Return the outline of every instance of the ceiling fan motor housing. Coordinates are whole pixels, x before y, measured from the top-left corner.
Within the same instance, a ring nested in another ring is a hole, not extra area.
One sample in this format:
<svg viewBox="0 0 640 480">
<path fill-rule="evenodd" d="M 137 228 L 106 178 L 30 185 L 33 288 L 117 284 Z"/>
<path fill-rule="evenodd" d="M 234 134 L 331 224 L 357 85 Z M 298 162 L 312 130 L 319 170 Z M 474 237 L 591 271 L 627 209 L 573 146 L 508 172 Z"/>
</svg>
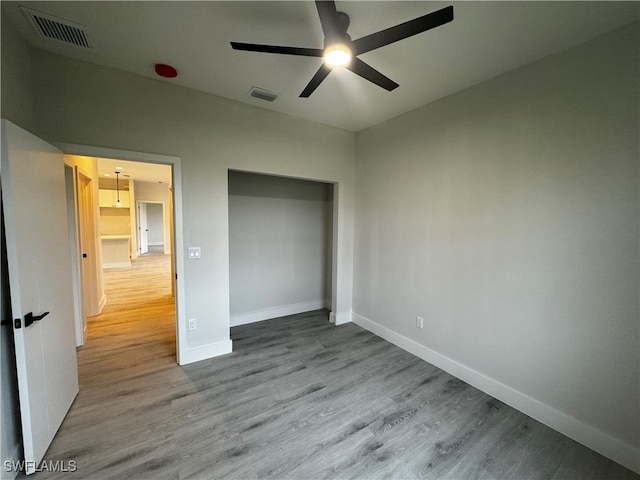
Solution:
<svg viewBox="0 0 640 480">
<path fill-rule="evenodd" d="M 326 33 L 324 41 L 324 50 L 334 46 L 341 45 L 350 49 L 352 40 L 350 35 L 346 32 L 350 24 L 350 17 L 344 12 L 336 12 L 336 20 L 333 31 Z"/>
</svg>

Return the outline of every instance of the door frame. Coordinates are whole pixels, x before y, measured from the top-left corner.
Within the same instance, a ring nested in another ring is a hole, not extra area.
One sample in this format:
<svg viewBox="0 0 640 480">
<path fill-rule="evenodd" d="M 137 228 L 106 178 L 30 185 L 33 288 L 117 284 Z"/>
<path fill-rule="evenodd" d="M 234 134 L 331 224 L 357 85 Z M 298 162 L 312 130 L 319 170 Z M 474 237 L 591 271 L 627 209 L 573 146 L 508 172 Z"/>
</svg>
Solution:
<svg viewBox="0 0 640 480">
<path fill-rule="evenodd" d="M 135 211 L 136 217 L 136 232 L 137 236 L 136 241 L 136 255 L 140 256 L 148 253 L 148 223 L 146 207 L 146 202 L 136 200 L 136 207 Z M 144 219 L 146 224 L 145 227 L 145 233 L 143 236 L 142 227 L 142 221 L 143 217 L 142 212 L 142 204 L 144 204 Z M 146 250 L 147 251 L 143 252 L 143 237 L 146 238 Z"/>
<path fill-rule="evenodd" d="M 79 216 L 80 215 L 78 189 L 78 176 L 77 167 L 64 163 L 68 219 L 69 239 L 71 248 L 73 289 L 76 324 L 76 347 L 82 346 L 86 340 L 87 325 L 83 295 L 83 274 L 79 262 L 75 260 L 81 257 L 80 228 L 81 224 Z"/>
<path fill-rule="evenodd" d="M 78 206 L 79 227 L 78 231 L 80 250 L 88 256 L 80 260 L 81 256 L 73 257 L 74 262 L 83 262 L 79 267 L 82 272 L 82 284 L 83 312 L 84 322 L 83 329 L 86 329 L 86 318 L 100 313 L 106 302 L 106 295 L 100 294 L 102 287 L 97 286 L 102 284 L 102 277 L 97 272 L 98 266 L 102 263 L 98 257 L 99 249 L 99 230 L 94 209 L 95 205 L 93 194 L 93 180 L 90 173 L 75 165 L 76 178 L 78 191 Z"/>
<path fill-rule="evenodd" d="M 176 334 L 176 347 L 177 363 L 182 365 L 188 362 L 189 349 L 186 336 L 187 326 L 185 303 L 186 294 L 185 279 L 185 261 L 183 231 L 181 157 L 110 148 L 59 142 L 52 142 L 66 154 L 102 158 L 108 158 L 146 163 L 170 165 L 172 174 L 172 188 L 170 189 L 172 196 L 173 213 L 172 217 L 174 252 L 172 269 L 175 268 L 174 284 L 175 288 Z"/>
</svg>

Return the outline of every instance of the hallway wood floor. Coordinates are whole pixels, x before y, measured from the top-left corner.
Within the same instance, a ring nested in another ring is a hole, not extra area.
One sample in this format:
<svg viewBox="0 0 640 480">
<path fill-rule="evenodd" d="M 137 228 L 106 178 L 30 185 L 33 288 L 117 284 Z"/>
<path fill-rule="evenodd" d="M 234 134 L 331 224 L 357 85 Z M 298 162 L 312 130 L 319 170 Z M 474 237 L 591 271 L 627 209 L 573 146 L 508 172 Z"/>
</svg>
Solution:
<svg viewBox="0 0 640 480">
<path fill-rule="evenodd" d="M 318 478 L 371 479 L 639 479 L 637 475 L 355 325 L 331 326 L 323 310 L 232 328 L 234 353 L 180 368 L 175 361 L 175 323 L 168 276 L 162 281 L 156 273 L 168 270 L 169 256 L 152 256 L 136 261 L 132 269 L 106 271 L 108 302 L 103 314 L 90 322 L 88 342 L 78 352 L 81 391 L 44 459 L 77 462 L 77 471 L 64 473 L 40 472 L 34 478 L 131 479 L 314 479 Z"/>
</svg>

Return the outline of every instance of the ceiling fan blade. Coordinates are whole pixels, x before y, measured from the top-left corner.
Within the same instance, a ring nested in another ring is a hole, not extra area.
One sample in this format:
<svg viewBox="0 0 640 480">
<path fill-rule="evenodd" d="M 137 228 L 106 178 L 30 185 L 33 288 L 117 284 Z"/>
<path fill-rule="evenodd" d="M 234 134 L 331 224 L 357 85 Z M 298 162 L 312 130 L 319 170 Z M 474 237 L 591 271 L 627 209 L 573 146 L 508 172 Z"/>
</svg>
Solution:
<svg viewBox="0 0 640 480">
<path fill-rule="evenodd" d="M 233 49 L 238 50 L 257 52 L 291 55 L 303 56 L 318 57 L 323 57 L 323 53 L 322 49 L 282 46 L 266 45 L 232 42 L 230 42 Z"/>
<path fill-rule="evenodd" d="M 316 0 L 315 2 L 325 38 L 333 38 L 337 33 L 337 11 L 335 3 L 333 0 Z"/>
<path fill-rule="evenodd" d="M 300 97 L 306 98 L 310 96 L 320 84 L 328 75 L 332 69 L 323 63 L 322 65 L 300 95 Z"/>
<path fill-rule="evenodd" d="M 346 66 L 349 70 L 367 80 L 389 91 L 393 90 L 399 86 L 398 84 L 382 74 L 361 60 L 357 57 L 353 57 L 350 65 Z"/>
<path fill-rule="evenodd" d="M 423 32 L 450 22 L 453 20 L 453 6 L 449 6 L 442 9 L 406 22 L 355 40 L 352 43 L 352 51 L 354 55 L 361 54 L 395 42 Z"/>
</svg>

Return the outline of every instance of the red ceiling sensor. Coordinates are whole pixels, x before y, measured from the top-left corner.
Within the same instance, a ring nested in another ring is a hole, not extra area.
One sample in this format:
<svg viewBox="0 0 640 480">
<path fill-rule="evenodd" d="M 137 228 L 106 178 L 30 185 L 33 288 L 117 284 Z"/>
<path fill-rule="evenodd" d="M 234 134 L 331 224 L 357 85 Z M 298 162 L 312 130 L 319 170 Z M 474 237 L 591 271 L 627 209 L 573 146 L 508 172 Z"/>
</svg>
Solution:
<svg viewBox="0 0 640 480">
<path fill-rule="evenodd" d="M 165 64 L 155 64 L 155 72 L 160 76 L 166 78 L 173 78 L 177 77 L 178 73 L 177 70 L 173 67 L 169 65 Z"/>
</svg>

